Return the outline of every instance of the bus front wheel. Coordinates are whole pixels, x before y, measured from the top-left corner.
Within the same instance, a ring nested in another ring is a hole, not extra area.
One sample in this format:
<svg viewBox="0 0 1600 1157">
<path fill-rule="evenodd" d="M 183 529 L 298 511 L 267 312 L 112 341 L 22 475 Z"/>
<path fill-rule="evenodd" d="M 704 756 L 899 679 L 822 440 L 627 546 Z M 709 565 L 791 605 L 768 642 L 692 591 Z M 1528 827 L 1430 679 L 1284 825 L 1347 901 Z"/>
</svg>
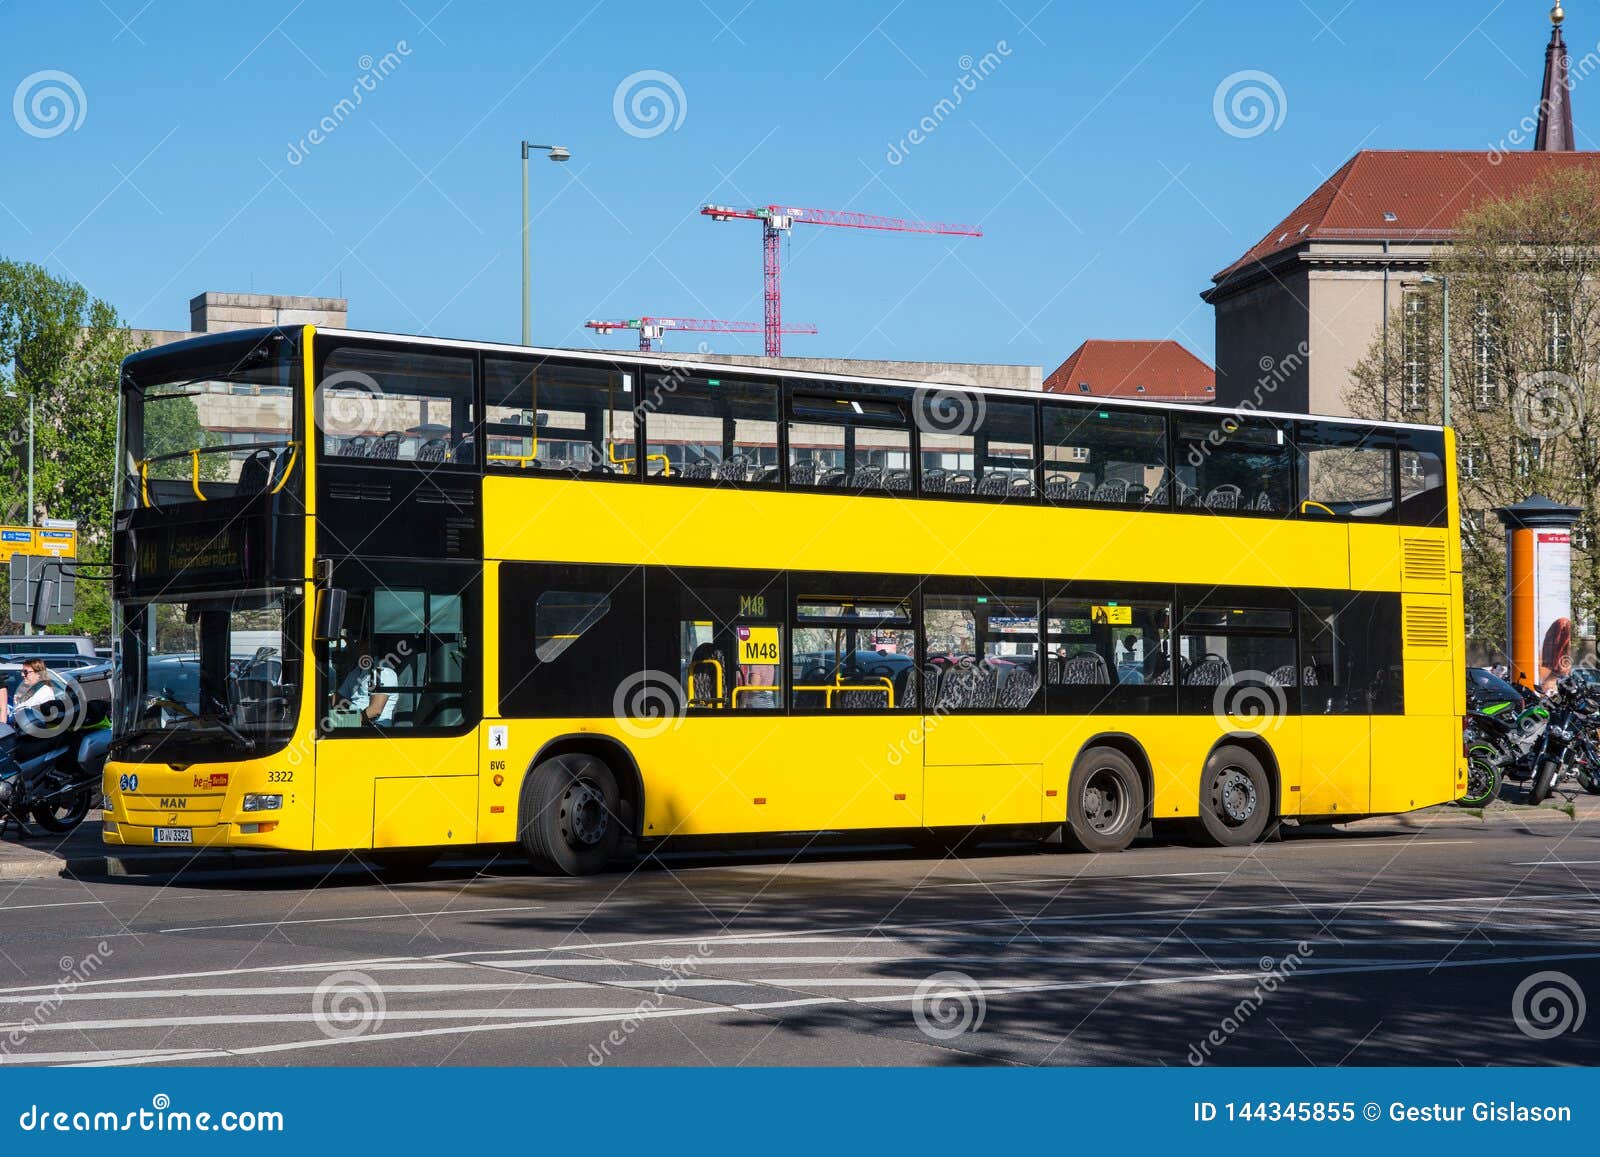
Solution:
<svg viewBox="0 0 1600 1157">
<path fill-rule="evenodd" d="M 1214 846 L 1231 847 L 1246 846 L 1260 839 L 1272 818 L 1273 806 L 1270 782 L 1265 769 L 1258 758 L 1244 747 L 1229 744 L 1218 747 L 1207 761 L 1202 777 L 1198 820 L 1190 829 L 1198 842 Z"/>
<path fill-rule="evenodd" d="M 605 762 L 591 755 L 569 754 L 551 757 L 537 764 L 525 778 L 521 792 L 519 836 L 522 846 L 538 866 L 565 876 L 591 875 L 602 870 L 617 853 L 623 833 L 616 778 Z"/>
<path fill-rule="evenodd" d="M 1143 782 L 1131 759 L 1113 747 L 1092 748 L 1080 756 L 1070 778 L 1066 823 L 1063 832 L 1063 842 L 1073 850 L 1094 853 L 1121 852 L 1132 842 L 1142 826 L 1146 802 Z"/>
</svg>

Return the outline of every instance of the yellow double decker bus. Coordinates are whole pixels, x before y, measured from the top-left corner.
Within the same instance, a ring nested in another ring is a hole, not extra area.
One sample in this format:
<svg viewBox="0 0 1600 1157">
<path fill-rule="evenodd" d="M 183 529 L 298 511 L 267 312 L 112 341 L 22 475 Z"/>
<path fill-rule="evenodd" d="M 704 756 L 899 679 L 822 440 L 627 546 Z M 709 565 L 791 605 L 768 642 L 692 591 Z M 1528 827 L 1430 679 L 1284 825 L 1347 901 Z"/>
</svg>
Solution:
<svg viewBox="0 0 1600 1157">
<path fill-rule="evenodd" d="M 665 838 L 861 830 L 946 843 L 1028 830 L 1090 852 L 1123 850 L 1142 830 L 1174 824 L 1212 845 L 1247 845 L 1283 818 L 1347 819 L 1447 802 L 1464 791 L 1461 581 L 1452 444 L 1449 430 L 737 367 L 660 356 L 582 352 L 295 327 L 201 337 L 132 356 L 123 369 L 125 451 L 116 539 L 120 698 L 114 750 L 105 775 L 107 842 L 356 852 L 414 864 L 455 846 L 517 843 L 550 871 L 585 874 Z"/>
</svg>

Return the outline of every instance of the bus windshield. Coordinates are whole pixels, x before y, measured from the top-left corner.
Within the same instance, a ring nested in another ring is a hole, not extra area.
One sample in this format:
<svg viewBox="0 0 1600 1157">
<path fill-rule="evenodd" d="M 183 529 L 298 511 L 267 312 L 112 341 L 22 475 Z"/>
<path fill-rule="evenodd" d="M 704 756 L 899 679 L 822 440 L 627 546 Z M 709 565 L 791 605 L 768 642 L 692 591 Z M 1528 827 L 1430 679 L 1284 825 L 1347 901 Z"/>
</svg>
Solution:
<svg viewBox="0 0 1600 1157">
<path fill-rule="evenodd" d="M 280 589 L 227 595 L 162 599 L 129 607 L 124 624 L 119 713 L 120 758 L 163 761 L 244 758 L 264 754 L 283 746 L 293 734 L 297 714 L 300 665 L 293 624 L 296 597 Z"/>
<path fill-rule="evenodd" d="M 124 506 L 161 505 L 229 497 L 275 487 L 294 471 L 296 360 L 277 342 L 261 340 L 165 357 L 154 356 L 130 363 L 126 374 L 128 483 L 124 488 Z"/>
</svg>

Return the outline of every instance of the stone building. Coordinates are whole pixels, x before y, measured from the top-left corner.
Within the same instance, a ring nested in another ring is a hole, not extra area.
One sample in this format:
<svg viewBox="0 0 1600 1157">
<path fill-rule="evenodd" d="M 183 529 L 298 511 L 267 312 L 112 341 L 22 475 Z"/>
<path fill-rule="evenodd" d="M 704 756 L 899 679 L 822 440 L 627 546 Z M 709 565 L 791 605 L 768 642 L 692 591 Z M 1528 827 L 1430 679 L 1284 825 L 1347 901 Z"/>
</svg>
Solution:
<svg viewBox="0 0 1600 1157">
<path fill-rule="evenodd" d="M 1532 151 L 1360 150 L 1235 261 L 1216 274 L 1202 298 L 1215 308 L 1217 401 L 1224 406 L 1251 404 L 1271 409 L 1337 415 L 1349 413 L 1343 397 L 1351 372 L 1378 336 L 1386 343 L 1405 341 L 1394 314 L 1419 292 L 1421 277 L 1441 249 L 1450 245 L 1456 220 L 1478 204 L 1516 194 L 1556 167 L 1600 168 L 1600 152 L 1574 152 L 1568 52 L 1562 34 L 1563 10 L 1554 10 Z M 1405 383 L 1395 382 L 1389 418 L 1405 419 Z"/>
</svg>

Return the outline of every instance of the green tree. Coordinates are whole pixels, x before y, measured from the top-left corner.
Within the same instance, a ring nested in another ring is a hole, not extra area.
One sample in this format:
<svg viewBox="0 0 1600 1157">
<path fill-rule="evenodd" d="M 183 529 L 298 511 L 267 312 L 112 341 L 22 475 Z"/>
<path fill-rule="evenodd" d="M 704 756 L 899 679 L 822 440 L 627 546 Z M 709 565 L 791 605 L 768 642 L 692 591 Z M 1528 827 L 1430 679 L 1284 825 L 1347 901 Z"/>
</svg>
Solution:
<svg viewBox="0 0 1600 1157">
<path fill-rule="evenodd" d="M 1600 607 L 1600 550 L 1595 549 L 1600 509 L 1600 177 L 1572 169 L 1555 173 L 1512 197 L 1483 203 L 1459 220 L 1452 243 L 1435 262 L 1433 283 L 1412 286 L 1391 321 L 1388 345 L 1380 334 L 1352 375 L 1345 401 L 1358 416 L 1432 422 L 1443 420 L 1443 277 L 1450 286 L 1451 424 L 1457 434 L 1465 599 L 1475 658 L 1500 660 L 1505 637 L 1504 538 L 1492 509 L 1538 494 L 1584 509 L 1572 550 L 1573 608 L 1580 624 Z M 1575 651 L 1576 661 L 1593 658 Z"/>
<path fill-rule="evenodd" d="M 6 395 L 0 398 L 0 511 L 10 523 L 35 524 L 40 517 L 76 519 L 79 529 L 79 560 L 86 562 L 109 562 L 113 512 L 112 483 L 116 470 L 116 415 L 120 362 L 139 346 L 111 306 L 75 282 L 53 276 L 41 266 L 0 258 L 0 375 Z M 109 592 L 103 582 L 78 581 L 77 612 L 71 630 L 106 638 L 111 628 Z M 34 402 L 35 510 L 27 510 L 29 399 Z"/>
</svg>

